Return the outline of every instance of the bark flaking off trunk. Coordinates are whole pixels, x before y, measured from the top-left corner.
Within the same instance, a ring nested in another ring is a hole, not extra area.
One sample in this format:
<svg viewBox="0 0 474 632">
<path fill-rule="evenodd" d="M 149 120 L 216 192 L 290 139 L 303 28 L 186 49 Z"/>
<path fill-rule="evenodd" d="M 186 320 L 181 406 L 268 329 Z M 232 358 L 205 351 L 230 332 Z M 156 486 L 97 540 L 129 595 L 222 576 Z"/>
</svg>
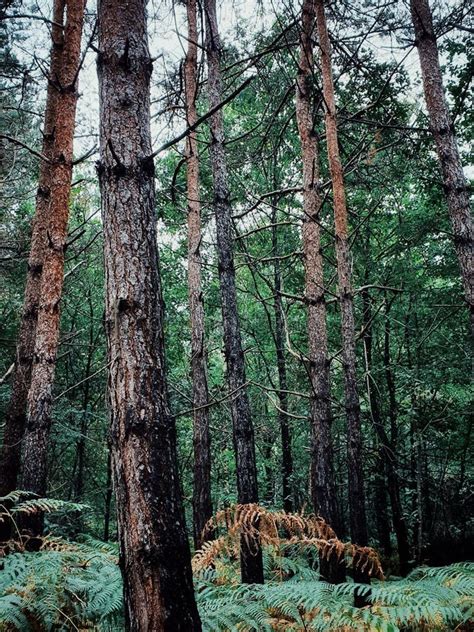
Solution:
<svg viewBox="0 0 474 632">
<path fill-rule="evenodd" d="M 308 340 L 309 371 L 311 386 L 311 406 L 310 410 L 311 430 L 311 494 L 314 511 L 321 516 L 335 529 L 339 529 L 333 472 L 331 431 L 332 419 L 330 385 L 330 366 L 328 356 L 324 275 L 320 228 L 319 224 L 322 202 L 319 191 L 319 151 L 311 104 L 311 81 L 314 69 L 313 41 L 315 25 L 315 7 L 314 0 L 303 1 L 300 41 L 300 53 L 296 86 L 296 116 L 301 145 L 303 169 L 303 226 L 302 233 L 305 268 L 305 297 L 308 303 L 307 324 Z M 320 565 L 322 576 L 330 582 L 342 581 L 345 576 L 344 567 L 334 555 L 328 561 L 320 555 Z"/>
<path fill-rule="evenodd" d="M 330 45 L 325 16 L 324 0 L 316 0 L 317 25 L 321 57 L 321 66 L 325 112 L 326 137 L 329 165 L 332 183 L 336 241 L 336 250 L 340 308 L 341 314 L 342 353 L 344 376 L 345 404 L 347 423 L 349 486 L 349 502 L 351 535 L 353 542 L 363 546 L 367 545 L 367 527 L 363 478 L 360 409 L 356 367 L 355 331 L 348 236 L 347 210 L 342 166 L 339 153 L 336 114 Z"/>
<path fill-rule="evenodd" d="M 52 79 L 57 95 L 56 111 L 50 172 L 50 190 L 48 216 L 44 229 L 46 233 L 43 237 L 43 260 L 30 387 L 28 397 L 27 419 L 22 458 L 22 488 L 42 496 L 47 492 L 47 459 L 51 420 L 52 394 L 59 337 L 60 313 L 59 305 L 62 293 L 64 274 L 64 259 L 66 243 L 73 161 L 73 146 L 78 88 L 78 77 L 81 54 L 81 42 L 84 16 L 85 0 L 65 0 L 63 7 L 66 16 L 65 20 L 61 60 L 56 74 Z M 22 527 L 38 535 L 42 530 L 42 514 L 22 517 Z"/>
<path fill-rule="evenodd" d="M 0 455 L 0 495 L 4 496 L 17 488 L 20 471 L 22 441 L 26 424 L 26 411 L 33 359 L 43 263 L 46 244 L 46 230 L 51 193 L 51 179 L 53 172 L 48 162 L 41 161 L 40 166 L 34 218 L 32 224 L 32 231 L 23 308 L 20 323 L 17 343 L 14 374 L 12 380 L 12 389 L 6 414 L 2 448 Z M 62 95 L 54 81 L 61 69 L 64 49 L 63 21 L 65 4 L 64 0 L 55 0 L 53 8 L 53 23 L 51 29 L 52 44 L 51 49 L 46 102 L 44 118 L 42 153 L 48 160 L 52 161 L 58 105 Z"/>
</svg>

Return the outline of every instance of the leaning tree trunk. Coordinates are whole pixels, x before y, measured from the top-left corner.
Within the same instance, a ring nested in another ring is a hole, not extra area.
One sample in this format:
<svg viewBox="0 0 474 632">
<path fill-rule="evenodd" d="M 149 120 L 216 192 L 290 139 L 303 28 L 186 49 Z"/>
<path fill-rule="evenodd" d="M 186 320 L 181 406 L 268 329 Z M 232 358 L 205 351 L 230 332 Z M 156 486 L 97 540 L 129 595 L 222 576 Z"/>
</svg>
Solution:
<svg viewBox="0 0 474 632">
<path fill-rule="evenodd" d="M 330 45 L 325 15 L 324 0 L 316 0 L 317 25 L 321 55 L 321 66 L 325 107 L 325 115 L 326 137 L 329 165 L 332 183 L 335 224 L 337 268 L 341 317 L 342 351 L 348 442 L 349 507 L 351 536 L 354 543 L 363 546 L 367 545 L 367 527 L 363 479 L 360 407 L 356 368 L 355 331 L 348 237 L 348 222 L 343 173 L 339 152 L 335 102 Z"/>
<path fill-rule="evenodd" d="M 300 54 L 296 87 L 296 116 L 301 144 L 303 168 L 303 246 L 305 265 L 305 297 L 308 303 L 308 313 L 307 318 L 309 371 L 311 383 L 311 486 L 312 502 L 315 512 L 323 517 L 333 528 L 338 529 L 337 508 L 333 473 L 331 433 L 332 417 L 330 397 L 330 366 L 328 354 L 324 276 L 320 229 L 319 225 L 322 202 L 319 192 L 319 161 L 318 146 L 311 103 L 311 80 L 314 69 L 313 45 L 312 41 L 315 24 L 315 9 L 314 0 L 305 0 L 303 4 L 300 43 Z M 336 556 L 330 565 L 321 555 L 321 570 L 329 581 L 336 581 L 344 578 L 343 568 Z"/>
<path fill-rule="evenodd" d="M 64 274 L 64 261 L 69 213 L 69 202 L 73 164 L 73 146 L 81 50 L 81 42 L 85 4 L 85 0 L 64 0 L 61 13 L 66 15 L 62 55 L 59 68 L 51 79 L 54 88 L 58 91 L 50 173 L 50 192 L 48 213 L 43 244 L 43 261 L 37 319 L 35 344 L 28 403 L 27 419 L 22 458 L 22 489 L 34 492 L 41 496 L 45 495 L 47 487 L 47 458 L 51 419 L 52 395 L 59 337 L 60 317 L 59 305 L 62 293 Z M 42 531 L 42 514 L 22 517 L 22 527 L 37 535 Z"/>
<path fill-rule="evenodd" d="M 108 343 L 112 468 L 117 504 L 118 524 L 125 597 L 126 626 L 128 630 L 192 631 L 201 629 L 193 592 L 189 544 L 187 538 L 178 476 L 175 423 L 170 413 L 165 378 L 163 306 L 158 262 L 153 161 L 150 128 L 150 79 L 153 66 L 147 43 L 146 0 L 100 0 L 99 5 L 99 45 L 98 64 L 100 107 L 100 179 L 106 275 L 106 330 Z"/>
<path fill-rule="evenodd" d="M 194 466 L 193 511 L 194 544 L 197 550 L 202 544 L 202 534 L 205 526 L 212 514 L 211 489 L 211 458 L 209 424 L 209 402 L 206 366 L 205 333 L 203 299 L 201 284 L 201 217 L 199 193 L 199 163 L 197 137 L 197 131 L 192 131 L 187 138 L 186 150 L 187 168 L 188 228 L 188 286 L 191 328 L 191 360 L 193 391 L 194 425 Z M 187 122 L 188 126 L 194 125 L 197 120 L 196 100 L 197 96 L 197 42 L 198 38 L 196 0 L 187 0 L 188 34 L 188 49 L 184 67 Z"/>
<path fill-rule="evenodd" d="M 470 310 L 472 332 L 474 336 L 474 233 L 467 182 L 463 172 L 461 161 L 444 91 L 437 44 L 428 0 L 410 0 L 411 11 L 420 62 L 426 106 L 441 168 L 445 194 L 452 226 L 454 243 L 459 263 L 466 300 Z"/>
<path fill-rule="evenodd" d="M 237 305 L 236 285 L 233 252 L 232 217 L 224 141 L 223 113 L 219 108 L 210 118 L 211 143 L 210 147 L 213 182 L 220 286 L 223 320 L 225 354 L 226 360 L 229 391 L 232 395 L 231 408 L 233 427 L 233 437 L 236 462 L 238 502 L 242 504 L 258 502 L 258 491 L 254 433 L 248 396 L 246 389 L 245 367 Z M 215 0 L 205 0 L 204 6 L 206 22 L 206 47 L 208 66 L 208 88 L 209 104 L 212 109 L 218 106 L 222 97 L 220 65 L 221 47 L 218 31 Z M 258 542 L 241 539 L 241 574 L 243 583 L 263 583 L 263 566 L 261 548 Z"/>
<path fill-rule="evenodd" d="M 63 56 L 69 45 L 63 32 L 64 10 L 64 0 L 55 0 L 51 30 L 52 43 L 44 120 L 42 154 L 46 159 L 41 161 L 40 165 L 35 214 L 33 223 L 24 301 L 19 330 L 11 395 L 6 414 L 2 449 L 0 455 L 0 496 L 4 496 L 17 488 L 20 471 L 22 441 L 26 424 L 26 416 L 28 393 L 30 385 L 38 312 L 41 279 L 46 242 L 46 230 L 51 193 L 51 179 L 54 171 L 48 161 L 53 161 L 53 147 L 59 111 L 61 117 L 62 109 L 60 105 L 65 96 L 65 91 L 61 89 L 56 80 L 61 70 Z M 9 526 L 3 523 L 0 538 L 8 537 Z M 4 534 L 3 527 L 7 527 Z"/>
</svg>

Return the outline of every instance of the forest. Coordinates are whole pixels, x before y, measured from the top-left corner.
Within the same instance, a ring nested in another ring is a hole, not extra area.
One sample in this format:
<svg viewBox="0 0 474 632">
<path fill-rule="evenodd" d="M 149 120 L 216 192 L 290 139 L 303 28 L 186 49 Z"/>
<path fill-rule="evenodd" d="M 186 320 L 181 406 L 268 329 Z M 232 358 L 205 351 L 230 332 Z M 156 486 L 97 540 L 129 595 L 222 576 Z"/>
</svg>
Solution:
<svg viewBox="0 0 474 632">
<path fill-rule="evenodd" d="M 474 470 L 472 457 L 474 313 L 474 232 L 470 204 L 473 125 L 473 8 L 469 0 L 77 0 L 2 0 L 0 10 L 0 632 L 118 631 L 137 632 L 429 632 L 474 630 Z"/>
</svg>

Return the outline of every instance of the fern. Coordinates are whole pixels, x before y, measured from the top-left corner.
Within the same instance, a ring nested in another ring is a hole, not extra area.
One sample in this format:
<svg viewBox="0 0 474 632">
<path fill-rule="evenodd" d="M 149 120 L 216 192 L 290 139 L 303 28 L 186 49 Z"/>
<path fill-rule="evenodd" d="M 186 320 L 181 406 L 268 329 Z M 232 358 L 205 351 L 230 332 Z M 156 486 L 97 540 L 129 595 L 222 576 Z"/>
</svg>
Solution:
<svg viewBox="0 0 474 632">
<path fill-rule="evenodd" d="M 221 555 L 216 560 L 215 567 L 201 569 L 196 577 L 196 595 L 204 632 L 320 632 L 341 631 L 420 632 L 471 629 L 474 610 L 474 563 L 466 563 L 440 568 L 418 568 L 405 579 L 373 582 L 371 586 L 359 585 L 359 590 L 366 595 L 370 605 L 364 608 L 355 608 L 353 604 L 354 582 L 335 586 L 322 582 L 301 548 L 291 543 L 282 553 L 280 546 L 264 545 L 264 562 L 266 575 L 271 579 L 264 585 L 239 585 L 238 561 Z M 123 617 L 122 583 L 118 562 L 118 546 L 114 543 L 105 543 L 83 535 L 79 540 L 73 542 L 51 537 L 45 537 L 41 551 L 33 553 L 13 553 L 6 556 L 0 578 L 0 632 L 89 629 L 103 632 L 124 630 Z"/>
<path fill-rule="evenodd" d="M 193 559 L 193 570 L 197 573 L 204 569 L 215 565 L 219 557 L 238 558 L 241 539 L 245 538 L 249 544 L 258 540 L 264 547 L 271 547 L 278 552 L 282 562 L 286 551 L 315 549 L 322 556 L 328 559 L 334 555 L 341 561 L 365 571 L 370 577 L 383 578 L 383 572 L 378 555 L 374 549 L 340 541 L 330 526 L 320 517 L 312 514 L 306 515 L 281 511 L 272 511 L 256 504 L 237 504 L 216 513 L 208 522 L 203 532 L 204 540 L 211 532 L 214 539 L 205 542 L 201 549 L 196 552 Z M 224 533 L 216 538 L 220 528 Z"/>
<path fill-rule="evenodd" d="M 122 582 L 116 556 L 101 551 L 101 546 L 96 547 L 83 543 L 68 543 L 57 538 L 44 540 L 42 551 L 31 553 L 14 553 L 5 557 L 3 570 L 0 574 L 0 630 L 69 630 L 93 625 L 105 630 L 107 625 L 114 625 L 116 629 L 122 629 Z"/>
<path fill-rule="evenodd" d="M 464 624 L 469 627 L 472 623 L 474 604 L 473 592 L 474 564 L 465 563 L 461 565 L 456 564 L 440 569 L 418 569 L 405 579 L 358 586 L 359 590 L 367 596 L 371 605 L 365 608 L 355 608 L 353 604 L 354 582 L 336 586 L 318 581 L 304 579 L 298 575 L 287 581 L 267 583 L 263 586 L 202 586 L 198 594 L 198 601 L 203 621 L 203 628 L 209 632 L 217 630 L 265 630 L 330 631 L 341 630 L 394 632 L 403 631 L 450 631 Z"/>
</svg>

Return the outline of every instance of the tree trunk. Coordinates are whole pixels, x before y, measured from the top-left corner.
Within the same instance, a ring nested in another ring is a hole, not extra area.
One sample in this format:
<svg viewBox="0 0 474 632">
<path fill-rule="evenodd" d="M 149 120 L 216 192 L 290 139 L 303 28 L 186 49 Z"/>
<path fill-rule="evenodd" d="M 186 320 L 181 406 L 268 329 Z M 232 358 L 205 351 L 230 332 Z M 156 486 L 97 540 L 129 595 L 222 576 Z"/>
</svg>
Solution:
<svg viewBox="0 0 474 632">
<path fill-rule="evenodd" d="M 53 170 L 48 162 L 42 160 L 40 165 L 35 214 L 32 225 L 32 233 L 23 308 L 21 317 L 16 351 L 15 368 L 12 380 L 12 390 L 6 414 L 2 449 L 0 455 L 0 496 L 4 496 L 17 488 L 20 471 L 22 441 L 25 429 L 28 393 L 30 385 L 38 312 L 41 279 L 46 242 L 46 230 L 51 193 L 51 181 Z M 59 88 L 56 79 L 59 75 L 65 50 L 68 44 L 64 39 L 62 24 L 64 20 L 64 0 L 54 0 L 51 34 L 52 40 L 43 133 L 42 154 L 49 160 L 53 160 L 53 147 L 58 116 L 59 104 L 65 95 Z M 9 526 L 2 523 L 0 539 L 8 538 Z M 3 533 L 5 526 L 7 530 Z"/>
<path fill-rule="evenodd" d="M 421 69 L 425 99 L 432 133 L 434 138 L 441 169 L 445 194 L 452 226 L 454 243 L 459 263 L 466 300 L 470 310 L 472 332 L 474 336 L 474 232 L 467 183 L 463 171 L 452 122 L 445 97 L 437 44 L 428 0 L 410 0 L 410 5 Z"/>
<path fill-rule="evenodd" d="M 43 261 L 30 389 L 28 396 L 27 422 L 24 440 L 22 463 L 22 488 L 42 496 L 47 492 L 47 462 L 51 417 L 52 395 L 59 337 L 60 315 L 60 305 L 64 275 L 64 261 L 69 213 L 69 201 L 73 164 L 73 146 L 78 88 L 78 78 L 81 54 L 81 41 L 84 16 L 85 0 L 64 0 L 62 14 L 66 14 L 62 53 L 60 66 L 51 81 L 58 92 L 50 173 L 50 195 L 45 240 L 43 244 Z M 41 513 L 22 518 L 22 526 L 35 534 L 41 534 L 43 521 Z"/>
<path fill-rule="evenodd" d="M 201 235 L 201 215 L 199 193 L 199 164 L 197 138 L 197 131 L 192 131 L 187 138 L 186 150 L 187 168 L 188 228 L 188 283 L 191 329 L 191 361 L 193 392 L 194 422 L 194 468 L 193 513 L 194 542 L 196 550 L 202 546 L 202 533 L 205 525 L 212 515 L 211 488 L 211 458 L 209 424 L 209 401 L 206 368 L 205 332 L 203 298 L 201 284 L 201 257 L 200 253 Z M 188 127 L 194 125 L 197 119 L 196 103 L 197 93 L 197 44 L 198 38 L 197 23 L 196 0 L 187 0 L 188 34 L 188 49 L 185 62 L 185 89 L 187 120 Z"/>
<path fill-rule="evenodd" d="M 145 0 L 102 0 L 99 4 L 99 45 L 98 64 L 100 109 L 100 178 L 106 276 L 106 327 L 109 363 L 109 403 L 111 419 L 111 446 L 114 487 L 116 495 L 127 630 L 193 631 L 201 629 L 193 591 L 190 557 L 178 476 L 175 422 L 170 413 L 165 377 L 163 311 L 157 247 L 154 178 L 150 128 L 150 81 L 152 65 L 148 47 Z"/>
<path fill-rule="evenodd" d="M 288 416 L 286 412 L 288 408 L 288 391 L 284 338 L 283 307 L 281 297 L 281 275 L 278 244 L 277 225 L 277 202 L 275 199 L 272 214 L 272 250 L 274 258 L 273 264 L 274 268 L 274 290 L 275 296 L 273 305 L 275 318 L 275 345 L 279 383 L 278 401 L 279 405 L 278 417 L 281 435 L 282 455 L 282 485 L 283 509 L 287 512 L 293 512 L 293 499 L 292 486 L 293 464 L 291 441 L 291 435 Z"/>
<path fill-rule="evenodd" d="M 387 499 L 387 479 L 386 475 L 387 465 L 387 452 L 391 449 L 388 445 L 388 439 L 382 418 L 377 388 L 375 381 L 374 374 L 372 347 L 373 346 L 371 297 L 367 288 L 362 291 L 363 313 L 363 335 L 366 375 L 366 386 L 371 419 L 376 433 L 377 456 L 375 477 L 375 499 L 376 503 L 375 510 L 379 544 L 386 557 L 392 555 L 392 549 L 390 537 L 391 531 Z M 367 285 L 369 280 L 368 273 L 370 258 L 366 263 L 366 274 L 364 280 Z M 368 243 L 366 255 L 368 254 Z"/>
<path fill-rule="evenodd" d="M 308 302 L 308 312 L 307 316 L 309 371 L 311 386 L 310 418 L 311 422 L 311 494 L 314 511 L 325 519 L 334 529 L 339 530 L 333 471 L 331 430 L 332 420 L 330 384 L 330 365 L 328 357 L 324 273 L 319 222 L 322 205 L 319 189 L 319 152 L 311 105 L 311 80 L 314 68 L 313 45 L 312 41 L 315 24 L 315 0 L 304 0 L 302 10 L 302 20 L 300 40 L 300 54 L 296 87 L 296 115 L 301 145 L 303 169 L 303 224 L 302 235 L 305 266 L 305 297 Z M 343 567 L 335 555 L 333 560 L 326 560 L 320 555 L 321 574 L 329 581 L 343 581 L 345 576 Z"/>
<path fill-rule="evenodd" d="M 398 444 L 397 409 L 395 384 L 390 352 L 390 338 L 391 330 L 388 315 L 389 307 L 386 302 L 386 308 L 384 334 L 384 369 L 389 397 L 389 415 L 391 432 L 390 437 L 390 447 L 386 458 L 388 489 L 390 498 L 394 528 L 397 540 L 400 570 L 400 574 L 404 576 L 408 573 L 411 556 L 409 539 L 407 526 L 402 507 L 400 489 L 400 480 L 397 465 Z"/>
<path fill-rule="evenodd" d="M 363 546 L 367 545 L 367 528 L 363 479 L 361 427 L 360 420 L 360 407 L 356 369 L 355 332 L 348 238 L 348 224 L 343 173 L 339 152 L 335 102 L 330 47 L 325 15 L 324 0 L 316 0 L 317 23 L 321 56 L 321 64 L 325 110 L 326 135 L 329 165 L 332 183 L 335 224 L 337 267 L 341 316 L 342 343 L 343 349 L 342 353 L 344 376 L 345 401 L 348 435 L 349 502 L 351 537 L 353 542 Z"/>
<path fill-rule="evenodd" d="M 302 12 L 301 46 L 296 91 L 296 114 L 301 146 L 303 167 L 303 246 L 305 265 L 305 296 L 308 302 L 307 328 L 308 332 L 308 352 L 310 363 L 311 397 L 311 485 L 314 511 L 336 528 L 337 516 L 333 482 L 331 432 L 332 417 L 330 399 L 330 370 L 328 356 L 324 278 L 319 219 L 322 204 L 319 192 L 319 162 L 317 138 L 313 123 L 313 114 L 311 108 L 311 88 L 310 84 L 313 71 L 313 47 L 312 40 L 315 23 L 314 0 L 304 0 Z"/>
<path fill-rule="evenodd" d="M 339 151 L 330 44 L 325 15 L 324 0 L 316 0 L 317 27 L 320 47 L 326 134 L 329 167 L 332 182 L 335 228 L 337 268 L 341 317 L 342 355 L 347 426 L 348 466 L 348 492 L 351 539 L 356 544 L 366 547 L 368 539 L 363 477 L 360 408 L 356 368 L 355 331 L 348 237 L 348 223 L 343 174 Z M 369 577 L 365 572 L 356 568 L 353 574 L 355 582 L 369 582 Z M 355 592 L 355 606 L 366 606 L 366 599 Z"/>
<path fill-rule="evenodd" d="M 242 504 L 258 502 L 258 491 L 254 433 L 249 402 L 246 387 L 245 367 L 237 305 L 235 272 L 233 252 L 232 217 L 224 141 L 223 113 L 220 108 L 210 118 L 211 143 L 210 148 L 214 193 L 214 205 L 216 224 L 219 275 L 223 320 L 225 356 L 226 360 L 229 391 L 233 394 L 231 404 L 234 448 L 236 459 L 238 502 Z M 220 67 L 221 47 L 218 31 L 215 0 L 205 0 L 204 6 L 206 22 L 206 46 L 208 66 L 208 94 L 210 109 L 215 107 L 222 101 L 222 93 Z M 241 574 L 243 583 L 263 583 L 263 568 L 261 548 L 258 542 L 249 543 L 247 539 L 241 538 Z"/>
<path fill-rule="evenodd" d="M 112 486 L 112 474 L 111 453 L 109 448 L 108 452 L 107 465 L 106 489 L 105 491 L 104 516 L 104 525 L 103 538 L 106 543 L 109 539 L 110 535 L 110 521 L 111 515 L 112 495 L 113 491 Z"/>
</svg>

